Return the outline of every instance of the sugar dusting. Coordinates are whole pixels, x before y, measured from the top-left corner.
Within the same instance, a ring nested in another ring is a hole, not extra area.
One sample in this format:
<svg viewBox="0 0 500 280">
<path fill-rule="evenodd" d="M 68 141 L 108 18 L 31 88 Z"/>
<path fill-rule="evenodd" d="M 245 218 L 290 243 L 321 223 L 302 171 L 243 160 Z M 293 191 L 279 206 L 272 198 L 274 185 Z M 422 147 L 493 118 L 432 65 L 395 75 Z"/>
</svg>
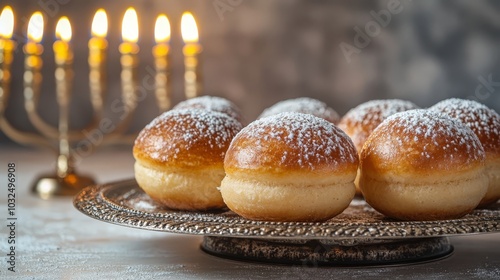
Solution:
<svg viewBox="0 0 500 280">
<path fill-rule="evenodd" d="M 487 149 L 500 150 L 500 116 L 493 110 L 482 104 L 472 100 L 467 100 L 455 98 L 451 98 L 440 102 L 431 107 L 430 110 L 443 113 L 459 121 L 469 127 L 481 139 L 488 139 L 487 143 L 482 143 Z"/>
<path fill-rule="evenodd" d="M 176 158 L 181 152 L 191 150 L 194 146 L 203 145 L 209 149 L 219 149 L 225 151 L 231 140 L 242 127 L 241 123 L 235 119 L 225 114 L 213 111 L 198 109 L 180 109 L 168 111 L 156 118 L 143 129 L 138 136 L 135 143 L 143 143 L 147 153 L 153 160 L 167 161 L 171 157 Z M 164 131 L 160 134 L 151 133 L 151 130 Z M 224 158 L 224 151 L 220 156 Z M 175 139 L 179 141 L 171 141 Z"/>
<path fill-rule="evenodd" d="M 392 115 L 396 113 L 419 108 L 415 104 L 409 101 L 396 99 L 388 99 L 384 100 L 373 100 L 363 103 L 347 112 L 341 121 L 350 120 L 353 124 L 361 126 L 369 126 L 373 124 L 378 125 L 387 118 Z"/>
<path fill-rule="evenodd" d="M 241 114 L 239 108 L 233 103 L 225 98 L 213 96 L 202 96 L 194 98 L 188 99 L 177 104 L 173 109 L 188 109 L 193 108 L 209 110 L 224 113 L 236 119 L 237 120 L 241 121 Z"/>
<path fill-rule="evenodd" d="M 485 158 L 485 152 L 479 140 L 472 130 L 455 120 L 443 114 L 423 109 L 416 109 L 403 112 L 397 113 L 387 118 L 373 133 L 385 135 L 397 135 L 395 141 L 396 145 L 400 148 L 404 147 L 407 143 L 418 142 L 424 143 L 421 153 L 421 157 L 433 158 L 435 150 L 448 150 L 449 152 L 444 154 L 445 158 L 452 159 L 455 153 L 462 149 L 466 150 L 468 162 L 480 160 Z"/>
<path fill-rule="evenodd" d="M 273 115 L 285 112 L 295 112 L 309 114 L 325 119 L 336 124 L 339 120 L 339 116 L 337 112 L 331 108 L 327 106 L 327 104 L 321 101 L 315 99 L 304 97 L 299 98 L 286 100 L 279 102 L 268 108 L 263 111 L 259 118 L 267 117 Z"/>
<path fill-rule="evenodd" d="M 345 162 L 353 163 L 357 162 L 357 154 L 354 145 L 348 136 L 333 124 L 321 118 L 316 117 L 312 115 L 294 112 L 285 112 L 256 120 L 243 129 L 234 139 L 231 146 L 240 138 L 257 139 L 252 149 L 257 149 L 261 151 L 264 156 L 262 160 L 267 161 L 266 157 L 267 152 L 273 153 L 280 152 L 279 158 L 278 162 L 272 163 L 279 167 L 283 166 L 292 159 L 297 159 L 296 164 L 305 169 L 314 170 L 317 164 L 326 164 L 336 166 Z M 281 151 L 273 150 L 273 142 L 280 142 L 286 145 L 288 149 Z"/>
</svg>

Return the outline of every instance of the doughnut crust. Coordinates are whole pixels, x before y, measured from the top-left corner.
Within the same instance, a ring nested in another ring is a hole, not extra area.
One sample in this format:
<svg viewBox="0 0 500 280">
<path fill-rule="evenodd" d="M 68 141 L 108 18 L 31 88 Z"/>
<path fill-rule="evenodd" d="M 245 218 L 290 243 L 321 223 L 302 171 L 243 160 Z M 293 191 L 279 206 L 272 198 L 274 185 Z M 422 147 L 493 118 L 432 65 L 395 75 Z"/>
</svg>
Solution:
<svg viewBox="0 0 500 280">
<path fill-rule="evenodd" d="M 328 219 L 342 212 L 352 200 L 355 190 L 353 183 L 358 165 L 358 158 L 352 140 L 333 124 L 323 119 L 307 114 L 287 112 L 260 119 L 243 128 L 233 140 L 226 154 L 224 165 L 226 175 L 221 185 L 221 191 L 224 201 L 231 210 L 244 217 L 256 220 L 279 221 L 320 221 Z"/>
<path fill-rule="evenodd" d="M 488 179 L 485 174 L 485 155 L 484 150 L 476 135 L 468 128 L 460 123 L 442 114 L 426 110 L 412 110 L 395 114 L 387 119 L 375 129 L 366 142 L 360 154 L 360 187 L 367 202 L 378 211 L 387 216 L 403 220 L 433 220 L 458 218 L 472 211 L 480 202 L 488 188 Z"/>
<path fill-rule="evenodd" d="M 311 114 L 317 117 L 322 118 L 332 123 L 337 124 L 340 118 L 338 114 L 335 110 L 331 108 L 325 103 L 319 100 L 307 97 L 299 97 L 301 98 L 290 99 L 281 101 L 266 109 L 262 112 L 259 118 L 263 118 L 285 112 L 295 112 L 307 114 Z"/>
<path fill-rule="evenodd" d="M 489 185 L 488 190 L 481 202 L 479 206 L 483 207 L 495 202 L 500 198 L 500 117 L 495 111 L 475 101 L 453 98 L 439 102 L 429 109 L 431 110 L 441 112 L 459 121 L 471 129 L 479 139 L 486 153 L 486 169 L 489 179 Z"/>
<path fill-rule="evenodd" d="M 205 210 L 225 207 L 218 188 L 224 176 L 223 161 L 227 149 L 232 139 L 241 128 L 241 123 L 225 114 L 213 111 L 194 109 L 180 109 L 166 112 L 155 119 L 140 132 L 133 147 L 133 154 L 136 160 L 134 167 L 136 180 L 141 188 L 155 201 L 172 209 L 187 210 Z"/>
<path fill-rule="evenodd" d="M 369 136 L 377 126 L 390 116 L 396 113 L 419 108 L 416 105 L 408 101 L 396 99 L 387 99 L 385 100 L 374 100 L 363 103 L 348 111 L 341 119 L 338 126 L 341 129 L 351 138 L 359 154 L 360 153 L 365 142 Z M 357 194 L 361 194 L 361 191 L 359 187 L 359 172 L 355 181 Z"/>
</svg>

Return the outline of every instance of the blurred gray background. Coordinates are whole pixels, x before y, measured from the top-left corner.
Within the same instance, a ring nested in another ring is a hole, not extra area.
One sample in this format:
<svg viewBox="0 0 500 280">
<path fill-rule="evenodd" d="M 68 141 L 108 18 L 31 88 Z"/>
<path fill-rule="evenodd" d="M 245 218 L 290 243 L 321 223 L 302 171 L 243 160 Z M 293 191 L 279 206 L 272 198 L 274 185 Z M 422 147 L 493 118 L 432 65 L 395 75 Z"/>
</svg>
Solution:
<svg viewBox="0 0 500 280">
<path fill-rule="evenodd" d="M 380 98 L 398 98 L 410 100 L 422 107 L 430 106 L 443 99 L 454 97 L 475 99 L 500 112 L 500 1 L 443 1 L 431 0 L 409 1 L 243 0 L 209 0 L 205 1 L 185 0 L 124 0 L 120 1 L 76 0 L 0 0 L 0 9 L 7 5 L 12 5 L 16 18 L 15 37 L 19 44 L 13 67 L 12 90 L 6 117 L 19 129 L 34 131 L 24 111 L 22 93 L 23 57 L 22 47 L 25 41 L 28 19 L 35 10 L 45 13 L 43 85 L 39 110 L 42 117 L 52 124 L 56 124 L 57 114 L 54 87 L 54 67 L 52 47 L 55 26 L 59 17 L 68 15 L 73 27 L 73 37 L 75 78 L 71 111 L 71 128 L 80 130 L 91 118 L 92 111 L 89 100 L 87 48 L 92 18 L 98 8 L 105 8 L 109 15 L 108 90 L 106 97 L 107 117 L 117 119 L 111 112 L 110 103 L 120 97 L 120 68 L 118 46 L 121 41 L 121 21 L 127 6 L 136 7 L 139 16 L 140 40 L 140 63 L 138 70 L 140 80 L 147 74 L 146 69 L 154 66 L 151 49 L 154 45 L 153 33 L 156 16 L 160 13 L 166 13 L 172 25 L 171 60 L 172 97 L 174 104 L 184 99 L 182 41 L 180 31 L 180 20 L 183 10 L 192 11 L 197 21 L 204 50 L 202 54 L 204 93 L 226 97 L 240 106 L 247 121 L 253 120 L 262 110 L 283 99 L 307 96 L 322 100 L 338 111 L 341 115 L 362 102 Z M 130 131 L 139 130 L 158 114 L 153 92 L 149 92 L 148 97 L 140 103 Z M 9 142 L 8 138 L 0 132 L 0 142 Z"/>
</svg>

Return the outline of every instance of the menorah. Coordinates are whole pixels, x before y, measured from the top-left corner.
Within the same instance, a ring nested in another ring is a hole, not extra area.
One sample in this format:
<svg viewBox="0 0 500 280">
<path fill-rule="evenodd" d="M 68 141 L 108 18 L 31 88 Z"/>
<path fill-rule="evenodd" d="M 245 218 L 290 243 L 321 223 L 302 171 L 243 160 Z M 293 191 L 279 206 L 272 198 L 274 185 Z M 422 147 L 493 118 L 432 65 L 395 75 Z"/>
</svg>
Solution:
<svg viewBox="0 0 500 280">
<path fill-rule="evenodd" d="M 14 15 L 12 9 L 6 6 L 0 16 L 0 127 L 7 136 L 17 142 L 23 144 L 45 147 L 51 150 L 57 155 L 56 170 L 53 174 L 43 175 L 36 179 L 32 188 L 33 192 L 43 198 L 47 198 L 57 195 L 74 195 L 82 188 L 95 182 L 92 178 L 76 172 L 74 156 L 76 143 L 86 138 L 84 131 L 92 131 L 96 129 L 106 132 L 98 144 L 112 144 L 125 141 L 131 143 L 135 135 L 126 133 L 138 104 L 138 94 L 137 69 L 139 48 L 138 43 L 138 21 L 137 14 L 133 8 L 129 8 L 124 15 L 122 26 L 122 42 L 119 47 L 121 55 L 121 98 L 124 108 L 124 112 L 118 124 L 112 125 L 111 120 L 103 118 L 106 87 L 106 56 L 108 45 L 106 40 L 108 25 L 106 12 L 101 9 L 96 12 L 92 24 L 92 37 L 89 41 L 89 93 L 93 116 L 86 128 L 76 131 L 69 128 L 70 105 L 73 76 L 72 63 L 74 55 L 70 43 L 72 35 L 71 25 L 67 17 L 62 17 L 56 24 L 56 40 L 53 46 L 56 67 L 55 71 L 56 93 L 59 115 L 57 126 L 53 126 L 44 120 L 38 112 L 40 94 L 43 47 L 40 43 L 43 37 L 44 18 L 40 12 L 35 12 L 29 20 L 27 34 L 28 39 L 23 48 L 25 57 L 23 83 L 24 106 L 28 116 L 37 133 L 23 131 L 16 128 L 6 119 L 5 112 L 10 93 L 11 67 L 17 44 L 12 38 L 14 26 Z M 170 23 L 165 15 L 159 15 L 156 21 L 155 30 L 156 45 L 152 51 L 155 61 L 155 96 L 160 113 L 171 108 L 170 98 L 169 59 Z M 202 51 L 198 41 L 198 31 L 193 15 L 187 12 L 183 14 L 181 25 L 182 33 L 185 44 L 183 51 L 185 58 L 185 93 L 187 98 L 196 97 L 201 89 L 197 55 Z M 110 126 L 114 126 L 112 131 L 108 131 Z"/>
</svg>

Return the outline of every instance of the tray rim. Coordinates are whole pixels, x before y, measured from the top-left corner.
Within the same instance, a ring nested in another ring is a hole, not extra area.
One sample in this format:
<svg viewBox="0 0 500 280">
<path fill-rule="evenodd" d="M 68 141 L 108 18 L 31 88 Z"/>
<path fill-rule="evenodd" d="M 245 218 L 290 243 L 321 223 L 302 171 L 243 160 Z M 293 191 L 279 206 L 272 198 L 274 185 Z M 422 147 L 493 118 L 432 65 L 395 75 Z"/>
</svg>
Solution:
<svg viewBox="0 0 500 280">
<path fill-rule="evenodd" d="M 334 240 L 341 240 L 343 244 L 354 245 L 375 240 L 389 240 L 413 238 L 440 237 L 445 237 L 500 232 L 500 210 L 490 210 L 486 209 L 474 210 L 474 216 L 450 220 L 426 221 L 399 221 L 336 223 L 331 221 L 310 223 L 302 222 L 270 222 L 249 220 L 239 216 L 232 218 L 224 217 L 215 213 L 210 213 L 205 218 L 201 219 L 206 213 L 181 211 L 174 211 L 167 213 L 150 213 L 135 209 L 131 209 L 115 203 L 106 196 L 107 192 L 121 188 L 140 189 L 134 179 L 123 180 L 89 186 L 82 190 L 74 197 L 73 202 L 74 207 L 84 214 L 97 220 L 117 225 L 147 230 L 195 235 L 252 238 L 309 240 L 313 239 Z M 460 225 L 462 228 L 443 227 L 450 224 Z"/>
</svg>

